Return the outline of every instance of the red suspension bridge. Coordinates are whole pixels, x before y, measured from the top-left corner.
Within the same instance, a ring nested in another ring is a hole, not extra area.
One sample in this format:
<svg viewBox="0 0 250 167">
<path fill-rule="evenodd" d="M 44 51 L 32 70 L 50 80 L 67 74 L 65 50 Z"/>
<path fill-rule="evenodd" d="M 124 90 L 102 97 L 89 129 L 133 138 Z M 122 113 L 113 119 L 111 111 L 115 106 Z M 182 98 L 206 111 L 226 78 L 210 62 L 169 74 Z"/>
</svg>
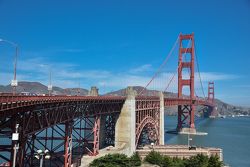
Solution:
<svg viewBox="0 0 250 167">
<path fill-rule="evenodd" d="M 194 34 L 184 35 L 180 34 L 177 40 L 179 42 L 178 53 L 178 65 L 177 69 L 178 77 L 178 97 L 167 97 L 165 93 L 174 79 L 176 73 L 171 77 L 162 93 L 156 96 L 146 96 L 145 91 L 157 78 L 168 61 L 177 43 L 177 41 L 166 59 L 149 82 L 142 91 L 138 94 L 130 88 L 127 89 L 126 96 L 20 96 L 16 95 L 12 96 L 4 95 L 0 96 L 0 133 L 1 137 L 0 150 L 0 160 L 5 161 L 8 165 L 13 166 L 13 160 L 16 160 L 16 166 L 35 166 L 38 162 L 35 157 L 36 150 L 41 149 L 48 150 L 51 156 L 50 160 L 45 161 L 46 166 L 62 166 L 69 167 L 72 163 L 79 167 L 81 157 L 84 153 L 93 156 L 99 154 L 99 149 L 112 145 L 116 147 L 124 146 L 128 155 L 132 154 L 140 144 L 146 141 L 153 142 L 158 145 L 164 145 L 164 108 L 174 106 L 178 106 L 178 118 L 177 131 L 181 131 L 184 127 L 195 131 L 195 114 L 196 106 L 205 106 L 207 110 L 208 114 L 215 114 L 214 91 L 214 83 L 209 81 L 208 92 L 208 97 L 198 97 L 195 91 L 195 49 Z M 11 135 L 17 131 L 20 134 L 18 140 L 11 140 Z M 183 87 L 188 87 L 189 95 L 183 95 Z M 188 77 L 183 77 L 183 69 L 188 69 Z M 202 83 L 199 72 L 198 72 L 203 95 L 205 96 Z M 17 153 L 12 147 L 18 146 Z M 187 47 L 182 43 L 188 41 Z M 191 56 L 186 60 L 186 55 Z"/>
</svg>

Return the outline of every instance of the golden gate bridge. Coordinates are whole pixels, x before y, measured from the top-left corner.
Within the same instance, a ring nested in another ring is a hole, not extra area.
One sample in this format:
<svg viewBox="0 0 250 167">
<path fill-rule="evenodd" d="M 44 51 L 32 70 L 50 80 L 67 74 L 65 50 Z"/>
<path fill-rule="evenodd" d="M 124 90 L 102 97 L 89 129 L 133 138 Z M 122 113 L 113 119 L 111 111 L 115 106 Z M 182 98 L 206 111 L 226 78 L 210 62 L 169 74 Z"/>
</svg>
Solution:
<svg viewBox="0 0 250 167">
<path fill-rule="evenodd" d="M 178 122 L 176 128 L 177 131 L 183 131 L 186 127 L 190 131 L 195 132 L 195 114 L 196 106 L 205 106 L 207 115 L 216 114 L 216 110 L 214 98 L 214 82 L 208 82 L 208 93 L 206 98 L 204 91 L 200 74 L 195 48 L 194 33 L 185 35 L 180 33 L 173 47 L 163 63 L 143 89 L 137 94 L 130 86 L 126 92 L 126 96 L 100 96 L 95 93 L 89 96 L 26 96 L 17 94 L 0 96 L 0 133 L 2 140 L 10 142 L 0 142 L 0 157 L 8 166 L 33 166 L 38 163 L 35 157 L 36 151 L 42 148 L 48 150 L 51 156 L 50 160 L 46 160 L 46 166 L 63 166 L 68 167 L 74 164 L 78 166 L 82 155 L 87 154 L 91 156 L 97 156 L 100 149 L 110 145 L 117 147 L 125 143 L 127 149 L 126 154 L 130 155 L 135 152 L 137 147 L 144 141 L 145 134 L 148 141 L 153 142 L 157 145 L 164 145 L 164 108 L 173 106 L 177 106 L 178 110 Z M 160 83 L 167 86 L 157 94 L 152 96 L 146 95 L 146 91 L 155 81 L 159 81 L 159 77 L 171 56 L 178 43 L 178 64 L 176 72 L 172 74 L 168 82 Z M 178 88 L 177 97 L 167 97 L 166 93 L 171 84 L 176 84 L 173 81 L 178 73 Z M 203 97 L 198 97 L 195 88 L 195 59 L 198 67 L 198 75 L 201 86 Z M 184 95 L 183 91 L 183 87 L 187 87 L 189 95 Z M 10 140 L 13 134 L 18 134 L 18 139 L 14 140 Z M 184 70 L 188 70 L 187 76 L 184 76 Z M 12 149 L 17 145 L 18 149 Z M 186 46 L 183 43 L 188 42 Z"/>
</svg>

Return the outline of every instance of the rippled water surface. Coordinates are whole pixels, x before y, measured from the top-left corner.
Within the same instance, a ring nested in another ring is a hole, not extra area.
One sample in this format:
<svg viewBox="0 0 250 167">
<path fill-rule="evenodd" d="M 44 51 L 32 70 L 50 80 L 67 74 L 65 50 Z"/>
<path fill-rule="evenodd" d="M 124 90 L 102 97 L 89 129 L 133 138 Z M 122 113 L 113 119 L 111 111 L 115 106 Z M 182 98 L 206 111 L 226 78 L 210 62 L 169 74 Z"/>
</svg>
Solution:
<svg viewBox="0 0 250 167">
<path fill-rule="evenodd" d="M 227 164 L 231 167 L 250 167 L 250 117 L 237 117 L 233 118 L 227 118 L 221 119 L 223 118 L 211 119 L 201 119 L 197 120 L 196 126 L 197 130 L 202 132 L 206 132 L 209 134 L 206 136 L 192 136 L 192 145 L 201 146 L 218 147 L 223 149 L 223 153 L 224 161 Z M 165 144 L 187 144 L 187 135 L 174 135 L 166 133 L 165 136 Z M 176 128 L 177 117 L 171 116 L 165 116 L 165 130 L 170 130 Z"/>
</svg>

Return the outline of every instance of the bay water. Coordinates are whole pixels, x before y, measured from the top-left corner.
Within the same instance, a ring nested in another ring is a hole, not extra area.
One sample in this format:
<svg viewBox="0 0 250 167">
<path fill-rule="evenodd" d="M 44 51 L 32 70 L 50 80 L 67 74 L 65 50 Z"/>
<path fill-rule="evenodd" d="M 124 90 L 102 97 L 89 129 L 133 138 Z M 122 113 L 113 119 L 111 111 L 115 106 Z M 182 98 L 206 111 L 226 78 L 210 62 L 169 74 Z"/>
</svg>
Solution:
<svg viewBox="0 0 250 167">
<path fill-rule="evenodd" d="M 223 149 L 223 155 L 224 163 L 231 167 L 250 167 L 250 117 L 230 117 L 226 118 L 217 118 L 213 119 L 211 118 L 203 119 L 199 118 L 196 122 L 196 127 L 197 131 L 202 132 L 207 132 L 208 134 L 204 136 L 198 136 L 190 135 L 191 139 L 192 137 L 191 145 L 207 147 L 217 147 Z M 173 134 L 165 133 L 165 144 L 187 144 L 187 135 L 177 135 Z M 176 128 L 177 122 L 177 116 L 165 116 L 165 131 L 172 130 Z"/>
</svg>

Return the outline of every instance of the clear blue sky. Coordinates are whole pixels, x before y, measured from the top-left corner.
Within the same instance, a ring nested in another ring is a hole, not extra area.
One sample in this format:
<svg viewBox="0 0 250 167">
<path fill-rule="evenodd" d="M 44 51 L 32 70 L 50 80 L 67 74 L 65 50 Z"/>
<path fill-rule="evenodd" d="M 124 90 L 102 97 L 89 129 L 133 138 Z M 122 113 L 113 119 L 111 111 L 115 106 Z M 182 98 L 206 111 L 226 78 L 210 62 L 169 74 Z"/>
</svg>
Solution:
<svg viewBox="0 0 250 167">
<path fill-rule="evenodd" d="M 18 80 L 38 81 L 48 85 L 48 66 L 51 66 L 53 75 L 53 85 L 64 87 L 77 87 L 80 80 L 81 87 L 88 88 L 92 85 L 98 86 L 102 92 L 118 89 L 130 85 L 145 85 L 155 71 L 160 65 L 173 45 L 179 33 L 195 33 L 196 49 L 205 89 L 209 80 L 214 80 L 216 84 L 216 97 L 232 104 L 250 106 L 250 57 L 249 53 L 250 43 L 250 0 L 211 0 L 207 1 L 193 0 L 178 0 L 174 1 L 166 0 L 159 1 L 155 0 L 150 1 L 146 0 L 126 0 L 122 1 L 116 0 L 96 1 L 74 0 L 70 1 L 62 0 L 53 1 L 49 0 L 0 0 L 0 38 L 15 42 L 19 45 L 20 51 L 18 62 Z M 0 84 L 8 84 L 12 75 L 13 48 L 6 43 L 0 42 Z M 178 64 L 173 57 L 165 71 L 173 72 Z"/>
</svg>

